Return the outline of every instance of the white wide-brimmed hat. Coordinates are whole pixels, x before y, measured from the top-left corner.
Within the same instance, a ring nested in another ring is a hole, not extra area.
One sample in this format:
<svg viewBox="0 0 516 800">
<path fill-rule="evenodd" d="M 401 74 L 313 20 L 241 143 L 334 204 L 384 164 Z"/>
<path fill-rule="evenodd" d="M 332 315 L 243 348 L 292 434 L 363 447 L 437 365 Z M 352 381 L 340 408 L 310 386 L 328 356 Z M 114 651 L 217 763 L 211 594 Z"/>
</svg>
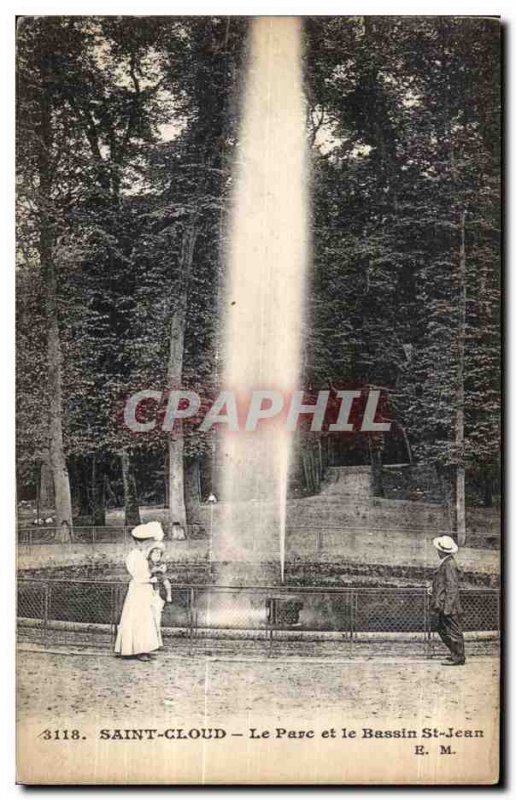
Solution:
<svg viewBox="0 0 516 800">
<path fill-rule="evenodd" d="M 136 526 L 131 532 L 131 534 L 135 539 L 142 540 L 152 539 L 160 543 L 164 538 L 164 532 L 160 522 L 156 521 L 150 522 Z"/>
<path fill-rule="evenodd" d="M 441 552 L 448 554 L 453 554 L 458 551 L 458 547 L 453 538 L 449 536 L 445 535 L 433 539 L 433 544 L 435 548 Z"/>
</svg>

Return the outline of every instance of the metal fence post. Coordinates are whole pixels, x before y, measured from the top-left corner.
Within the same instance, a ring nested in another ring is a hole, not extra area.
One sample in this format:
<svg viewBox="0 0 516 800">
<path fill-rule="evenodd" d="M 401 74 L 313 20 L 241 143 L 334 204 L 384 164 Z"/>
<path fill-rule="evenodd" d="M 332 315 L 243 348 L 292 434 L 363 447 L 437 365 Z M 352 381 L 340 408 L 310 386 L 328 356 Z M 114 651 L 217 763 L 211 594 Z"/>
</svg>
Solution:
<svg viewBox="0 0 516 800">
<path fill-rule="evenodd" d="M 189 651 L 191 655 L 193 651 L 193 642 L 195 634 L 195 627 L 196 623 L 195 612 L 195 602 L 196 598 L 195 591 L 194 587 L 190 587 L 189 592 L 189 604 L 188 625 L 188 629 Z"/>
<path fill-rule="evenodd" d="M 431 658 L 433 653 L 432 642 L 431 617 L 430 601 L 430 597 L 425 586 L 425 600 L 424 604 L 425 628 L 426 650 L 427 658 Z"/>
<path fill-rule="evenodd" d="M 267 622 L 269 629 L 269 646 L 267 654 L 269 658 L 272 654 L 274 632 L 275 627 L 277 618 L 277 598 L 270 598 L 270 618 Z"/>
<path fill-rule="evenodd" d="M 350 610 L 350 649 L 353 649 L 353 645 L 355 636 L 356 614 L 356 605 L 358 601 L 357 593 L 352 589 L 349 596 Z"/>
<path fill-rule="evenodd" d="M 316 532 L 316 552 L 321 553 L 323 549 L 323 539 L 321 530 L 318 529 Z"/>
<path fill-rule="evenodd" d="M 44 607 L 43 630 L 43 642 L 46 647 L 48 640 L 48 625 L 49 611 L 51 595 L 51 585 L 47 582 L 45 583 L 44 600 Z"/>
<path fill-rule="evenodd" d="M 423 603 L 423 635 L 427 658 L 430 656 L 429 639 L 430 630 L 429 615 L 429 611 L 428 594 L 425 588 L 424 592 Z"/>
<path fill-rule="evenodd" d="M 117 584 L 113 584 L 111 588 L 111 642 L 113 649 L 116 642 L 117 627 L 116 618 L 117 602 L 118 588 Z"/>
</svg>

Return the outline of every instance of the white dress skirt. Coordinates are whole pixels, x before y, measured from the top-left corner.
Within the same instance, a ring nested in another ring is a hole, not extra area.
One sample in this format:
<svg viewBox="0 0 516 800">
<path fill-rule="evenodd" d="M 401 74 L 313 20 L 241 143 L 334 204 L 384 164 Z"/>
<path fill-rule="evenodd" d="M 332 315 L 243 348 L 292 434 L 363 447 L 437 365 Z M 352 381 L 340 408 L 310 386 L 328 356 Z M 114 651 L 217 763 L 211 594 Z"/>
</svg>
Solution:
<svg viewBox="0 0 516 800">
<path fill-rule="evenodd" d="M 152 652 L 162 646 L 161 627 L 161 609 L 158 605 L 159 594 L 154 591 L 153 586 L 150 582 L 151 576 L 146 556 L 139 549 L 134 549 L 129 554 L 126 560 L 126 565 L 131 577 L 120 620 L 115 646 L 115 653 L 126 656 Z"/>
</svg>

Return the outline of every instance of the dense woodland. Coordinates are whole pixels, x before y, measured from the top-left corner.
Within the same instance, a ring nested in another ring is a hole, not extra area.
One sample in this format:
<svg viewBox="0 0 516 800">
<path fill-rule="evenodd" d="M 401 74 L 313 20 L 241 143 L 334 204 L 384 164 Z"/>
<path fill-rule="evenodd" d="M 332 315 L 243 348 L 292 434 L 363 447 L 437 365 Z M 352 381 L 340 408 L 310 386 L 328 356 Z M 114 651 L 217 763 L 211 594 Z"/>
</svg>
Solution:
<svg viewBox="0 0 516 800">
<path fill-rule="evenodd" d="M 114 17 L 40 17 L 22 19 L 18 28 L 17 151 L 17 467 L 19 499 L 36 497 L 54 512 L 63 540 L 79 518 L 102 524 L 107 506 L 124 505 L 127 524 L 138 523 L 141 503 L 167 503 L 172 518 L 186 525 L 192 506 L 210 492 L 216 478 L 216 441 L 212 434 L 134 436 L 120 422 L 126 396 L 141 387 L 215 386 L 221 369 L 219 303 L 224 284 L 224 249 L 232 170 L 238 146 L 239 105 L 246 55 L 248 18 Z M 346 463 L 372 463 L 377 477 L 383 459 L 433 464 L 451 505 L 466 493 L 476 504 L 493 505 L 500 490 L 500 34 L 497 20 L 438 17 L 313 17 L 304 22 L 308 144 L 310 148 L 313 262 L 304 337 L 302 384 L 309 389 L 368 384 L 386 389 L 395 420 L 394 434 L 372 439 L 356 435 L 338 444 Z M 298 450 L 301 461 L 331 451 L 328 442 L 305 437 Z M 307 477 L 304 491 L 317 489 Z"/>
</svg>

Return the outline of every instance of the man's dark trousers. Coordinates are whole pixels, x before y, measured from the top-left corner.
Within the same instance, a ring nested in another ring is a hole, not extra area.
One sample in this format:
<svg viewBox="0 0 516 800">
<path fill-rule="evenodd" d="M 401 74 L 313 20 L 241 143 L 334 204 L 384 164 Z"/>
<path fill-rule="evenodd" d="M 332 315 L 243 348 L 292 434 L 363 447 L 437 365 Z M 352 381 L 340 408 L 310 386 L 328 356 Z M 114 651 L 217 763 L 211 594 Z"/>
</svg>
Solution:
<svg viewBox="0 0 516 800">
<path fill-rule="evenodd" d="M 438 619 L 438 632 L 443 642 L 451 652 L 452 660 L 456 663 L 464 663 L 465 659 L 464 639 L 458 615 L 447 615 L 440 611 Z"/>
<path fill-rule="evenodd" d="M 460 621 L 462 610 L 460 601 L 459 582 L 457 566 L 452 554 L 443 558 L 433 580 L 432 591 L 432 606 L 434 611 L 438 613 L 438 631 L 443 642 L 450 649 L 452 662 L 457 664 L 465 662 L 464 641 Z"/>
</svg>

